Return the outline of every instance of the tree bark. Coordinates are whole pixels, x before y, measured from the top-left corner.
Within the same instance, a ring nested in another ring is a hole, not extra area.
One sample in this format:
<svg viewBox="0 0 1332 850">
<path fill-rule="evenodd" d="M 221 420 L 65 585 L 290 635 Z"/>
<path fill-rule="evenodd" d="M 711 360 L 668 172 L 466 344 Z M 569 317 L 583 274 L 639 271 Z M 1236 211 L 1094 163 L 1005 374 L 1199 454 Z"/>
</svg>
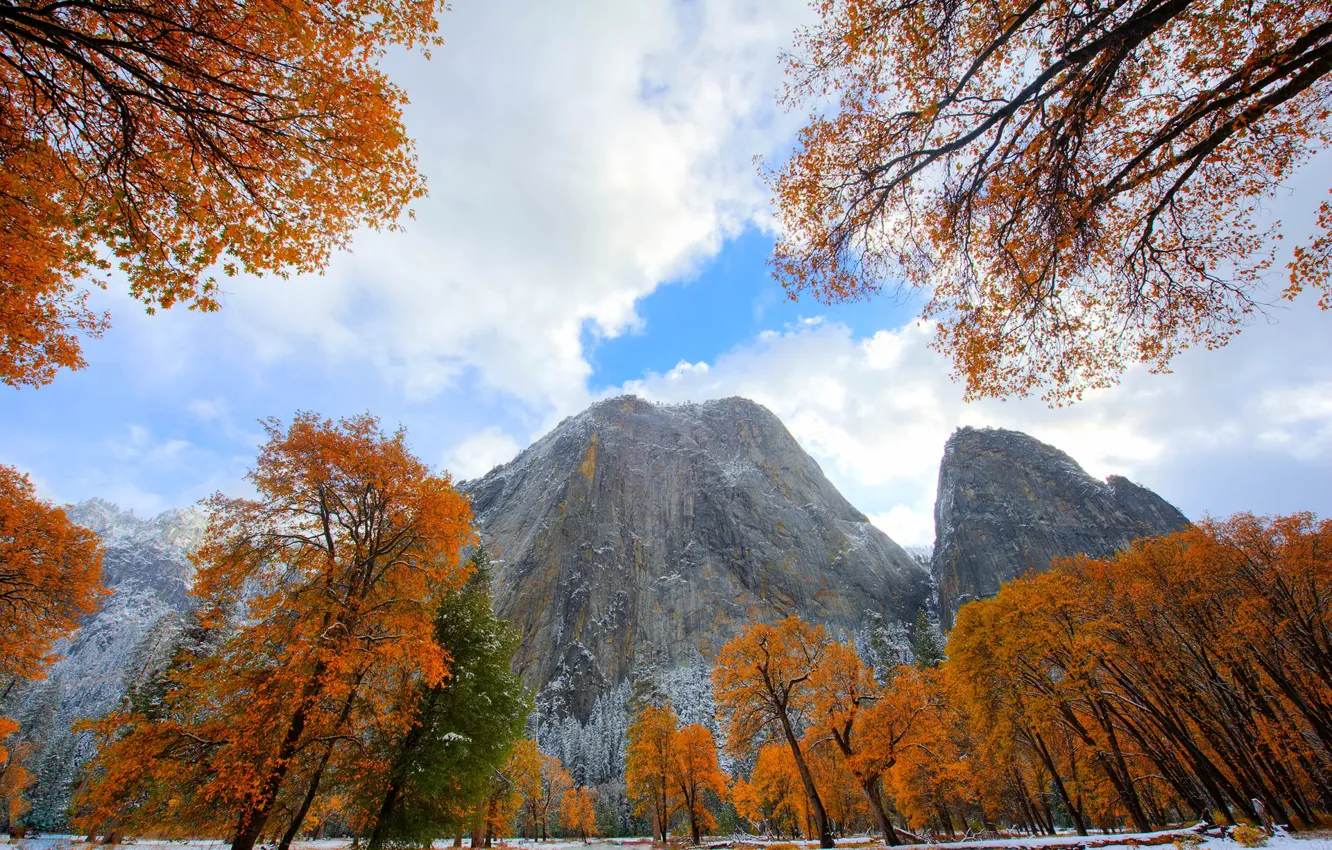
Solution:
<svg viewBox="0 0 1332 850">
<path fill-rule="evenodd" d="M 302 694 L 285 733 L 272 768 L 263 782 L 259 794 L 252 803 L 242 808 L 239 818 L 235 836 L 231 845 L 231 850 L 253 850 L 267 822 L 279 789 L 287 774 L 304 732 L 309 709 L 322 689 L 320 683 L 325 667 L 320 662 L 315 668 L 302 690 Z"/>
<path fill-rule="evenodd" d="M 1051 776 L 1057 792 L 1073 820 L 1077 833 L 1081 836 L 1088 836 L 1088 831 L 1081 810 L 1070 797 L 1060 775 L 1044 742 L 1038 734 L 1032 732 L 1030 736 L 1035 743 L 1037 750 Z"/>
<path fill-rule="evenodd" d="M 804 757 L 783 705 L 779 714 L 783 731 L 790 747 L 799 772 L 819 835 L 820 848 L 832 848 L 836 845 L 830 830 L 826 811 L 819 796 L 810 771 Z"/>
<path fill-rule="evenodd" d="M 865 777 L 861 783 L 861 787 L 874 817 L 886 843 L 890 846 L 895 846 L 899 843 L 897 834 L 883 806 L 880 790 L 880 778 L 877 774 Z"/>
</svg>

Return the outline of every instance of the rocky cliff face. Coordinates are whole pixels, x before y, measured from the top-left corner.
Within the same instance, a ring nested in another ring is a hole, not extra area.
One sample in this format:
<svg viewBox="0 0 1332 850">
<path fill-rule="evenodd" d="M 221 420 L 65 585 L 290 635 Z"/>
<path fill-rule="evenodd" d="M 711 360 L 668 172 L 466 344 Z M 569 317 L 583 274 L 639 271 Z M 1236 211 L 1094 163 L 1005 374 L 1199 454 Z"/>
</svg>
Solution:
<svg viewBox="0 0 1332 850">
<path fill-rule="evenodd" d="M 87 618 L 73 638 L 56 648 L 64 656 L 49 669 L 47 678 L 15 691 L 3 710 L 20 721 L 22 739 L 38 746 L 29 764 L 38 781 L 29 797 L 34 809 L 27 822 L 46 830 L 62 826 L 79 767 L 92 755 L 92 735 L 72 732 L 71 725 L 77 719 L 98 717 L 117 707 L 136 666 L 133 659 L 151 651 L 155 636 L 167 644 L 171 627 L 189 603 L 187 594 L 195 573 L 186 553 L 200 541 L 205 521 L 199 510 L 172 510 L 144 520 L 104 500 L 92 499 L 65 509 L 71 520 L 100 534 L 105 547 L 103 563 L 104 582 L 114 592 L 99 612 Z"/>
<path fill-rule="evenodd" d="M 482 536 L 495 562 L 497 608 L 523 635 L 514 663 L 531 687 L 561 690 L 571 711 L 584 720 L 598 694 L 623 680 L 639 662 L 666 666 L 710 654 L 747 623 L 797 614 L 851 635 L 878 622 L 911 622 L 929 596 L 928 572 L 843 498 L 772 413 L 754 402 L 737 398 L 679 406 L 657 406 L 630 396 L 604 401 L 565 421 L 511 462 L 463 486 L 470 493 Z"/>
<path fill-rule="evenodd" d="M 1025 434 L 1009 430 L 961 428 L 948 440 L 941 465 L 935 512 L 936 537 L 931 566 L 938 587 L 940 620 L 950 628 L 957 609 L 967 601 L 996 594 L 1001 583 L 1025 572 L 1047 568 L 1052 558 L 1082 553 L 1101 558 L 1125 547 L 1135 538 L 1174 532 L 1189 524 L 1183 514 L 1153 492 L 1116 475 L 1102 482 L 1089 476 L 1070 456 Z"/>
</svg>

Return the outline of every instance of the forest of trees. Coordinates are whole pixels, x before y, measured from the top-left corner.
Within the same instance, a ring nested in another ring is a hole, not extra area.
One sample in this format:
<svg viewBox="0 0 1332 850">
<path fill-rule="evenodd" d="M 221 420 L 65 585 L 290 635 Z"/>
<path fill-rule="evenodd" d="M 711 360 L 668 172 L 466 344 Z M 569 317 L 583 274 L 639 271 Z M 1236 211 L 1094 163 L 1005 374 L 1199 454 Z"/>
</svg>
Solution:
<svg viewBox="0 0 1332 850">
<path fill-rule="evenodd" d="M 851 642 L 837 642 L 821 627 L 794 619 L 752 626 L 721 649 L 713 675 L 730 755 L 752 768 L 722 781 L 714 761 L 697 762 L 694 744 L 707 730 L 678 724 L 668 704 L 642 706 L 633 720 L 628 756 L 631 796 L 653 820 L 696 832 L 699 793 L 714 813 L 728 806 L 750 831 L 819 839 L 828 847 L 834 835 L 876 830 L 888 844 L 1006 829 L 1051 836 L 1058 828 L 1144 831 L 1187 822 L 1287 824 L 1296 829 L 1325 824 L 1332 805 L 1332 523 L 1305 514 L 1267 520 L 1241 515 L 1224 522 L 1207 522 L 1169 537 L 1143 540 L 1111 559 L 1076 558 L 1006 585 L 997 597 L 964 605 L 947 643 L 948 657 L 919 651 L 916 664 L 872 668 L 863 663 Z"/>
<path fill-rule="evenodd" d="M 195 607 L 136 671 L 120 710 L 85 723 L 99 745 L 75 792 L 69 821 L 92 839 L 222 837 L 238 850 L 320 836 L 353 836 L 359 844 L 423 846 L 444 835 L 490 847 L 496 838 L 650 832 L 657 839 L 739 831 L 818 840 L 870 830 L 891 844 L 985 833 L 1151 829 L 1195 820 L 1308 828 L 1332 817 L 1332 522 L 1307 515 L 1208 521 L 1104 559 L 1072 558 L 961 608 L 946 646 L 924 612 L 909 630 L 876 622 L 862 635 L 836 635 L 797 618 L 748 624 L 710 660 L 640 675 L 601 694 L 585 722 L 569 716 L 558 687 L 529 696 L 508 664 L 517 638 L 492 609 L 489 557 L 477 539 L 467 499 L 368 414 L 335 421 L 300 413 L 287 426 L 270 419 L 245 498 L 213 497 L 192 591 Z M 1183 348 L 1219 348 L 1268 303 L 1261 288 L 1284 232 L 1262 218 L 1264 203 L 1332 138 L 1332 26 L 1324 0 L 1240 4 L 1187 0 L 1067 4 L 821 0 L 789 63 L 788 105 L 820 102 L 785 165 L 769 175 L 783 228 L 772 265 L 788 292 L 832 302 L 874 295 L 887 284 L 927 289 L 941 347 L 970 397 L 1039 394 L 1058 404 L 1114 382 L 1133 363 L 1164 371 Z M 392 228 L 425 190 L 402 119 L 407 96 L 377 64 L 391 50 L 437 47 L 443 0 L 392 0 L 219 3 L 0 3 L 0 384 L 32 388 L 85 365 L 82 343 L 110 326 L 87 292 L 117 277 L 146 308 L 220 309 L 219 275 L 286 276 L 322 270 L 359 227 Z M 0 701 L 50 668 L 55 649 L 103 599 L 100 544 L 13 468 L 0 465 Z M 1290 256 L 1283 299 L 1311 289 L 1332 309 L 1332 201 Z M 0 715 L 0 822 L 20 833 L 34 777 L 14 719 Z"/>
<path fill-rule="evenodd" d="M 963 605 L 946 644 L 923 613 L 910 631 L 839 635 L 797 618 L 749 624 L 707 660 L 670 668 L 645 664 L 636 677 L 602 694 L 583 723 L 568 714 L 556 683 L 534 702 L 509 666 L 517 638 L 492 609 L 490 558 L 475 539 L 467 499 L 367 415 L 334 422 L 303 413 L 287 426 L 272 420 L 251 477 L 255 499 L 213 498 L 193 591 L 197 607 L 172 629 L 169 649 L 146 654 L 120 710 L 87 724 L 100 744 L 75 793 L 70 822 L 93 838 L 225 836 L 239 850 L 314 836 L 354 836 L 374 850 L 386 844 L 423 846 L 444 835 L 488 845 L 498 838 L 643 834 L 698 842 L 718 831 L 809 838 L 829 847 L 839 835 L 871 832 L 890 845 L 988 832 L 1145 831 L 1194 821 L 1313 827 L 1332 814 L 1332 522 L 1306 514 L 1203 522 L 1171 536 L 1144 539 L 1109 559 L 1073 558 L 1006 584 L 996 597 Z M 99 604 L 100 545 L 17 477 L 0 478 L 0 628 L 7 686 L 41 676 L 55 642 Z M 10 828 L 21 827 L 30 775 L 19 747 L 0 751 L 0 793 Z M 5 718 L 0 743 L 17 731 Z"/>
</svg>

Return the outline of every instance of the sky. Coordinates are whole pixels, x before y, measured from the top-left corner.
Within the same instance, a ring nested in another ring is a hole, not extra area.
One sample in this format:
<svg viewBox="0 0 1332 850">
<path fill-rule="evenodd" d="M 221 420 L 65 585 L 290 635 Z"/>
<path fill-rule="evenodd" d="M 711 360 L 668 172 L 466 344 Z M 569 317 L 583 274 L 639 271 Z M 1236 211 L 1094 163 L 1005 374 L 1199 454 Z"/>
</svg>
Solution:
<svg viewBox="0 0 1332 850">
<path fill-rule="evenodd" d="M 1220 352 L 1187 351 L 1167 376 L 1132 370 L 1121 385 L 1059 410 L 1033 400 L 965 404 L 911 299 L 836 306 L 788 301 L 765 267 L 774 239 L 772 209 L 755 161 L 780 162 L 804 116 L 777 108 L 781 53 L 810 14 L 803 0 L 647 0 L 537 4 L 492 0 L 457 0 L 442 20 L 446 43 L 432 58 L 393 55 L 388 71 L 412 98 L 405 117 L 431 190 L 401 233 L 361 232 L 320 277 L 228 280 L 222 312 L 205 316 L 175 309 L 150 317 L 122 291 L 95 292 L 94 301 L 112 312 L 113 330 L 85 346 L 89 367 L 38 390 L 0 388 L 0 461 L 28 471 L 44 496 L 61 503 L 101 496 L 144 515 L 192 503 L 216 491 L 239 494 L 264 432 L 259 420 L 311 409 L 332 418 L 371 410 L 389 426 L 405 425 L 418 456 L 464 480 L 482 474 L 598 398 L 630 392 L 665 403 L 744 395 L 770 407 L 852 503 L 903 545 L 929 545 L 939 458 L 947 437 L 960 425 L 1016 427 L 1065 450 L 1094 475 L 1123 474 L 1157 491 L 1193 518 L 1235 511 L 1332 513 L 1332 320 L 1307 297 L 1279 305 Z M 1327 155 L 1314 159 L 1269 206 L 1294 233 L 1308 233 L 1332 163 Z"/>
</svg>

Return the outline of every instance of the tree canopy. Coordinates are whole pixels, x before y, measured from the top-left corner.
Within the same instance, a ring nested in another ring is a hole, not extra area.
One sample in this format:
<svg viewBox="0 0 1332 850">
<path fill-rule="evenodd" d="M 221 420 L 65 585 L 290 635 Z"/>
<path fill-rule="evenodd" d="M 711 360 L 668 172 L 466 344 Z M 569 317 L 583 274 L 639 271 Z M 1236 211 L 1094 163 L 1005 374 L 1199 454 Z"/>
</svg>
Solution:
<svg viewBox="0 0 1332 850">
<path fill-rule="evenodd" d="M 369 414 L 334 422 L 302 413 L 287 428 L 273 420 L 250 477 L 258 496 L 252 499 L 213 497 L 205 540 L 193 557 L 199 568 L 192 593 L 199 599 L 198 628 L 213 635 L 202 651 L 182 650 L 174 659 L 159 707 L 149 714 L 128 707 L 97 722 L 103 745 L 91 768 L 91 782 L 78 801 L 87 832 L 148 831 L 174 835 L 229 834 L 234 850 L 250 850 L 262 834 L 286 832 L 287 820 L 273 818 L 275 811 L 295 811 L 318 787 L 331 758 L 347 786 L 371 782 L 389 767 L 364 742 L 394 737 L 413 726 L 421 688 L 437 686 L 449 677 L 450 653 L 434 639 L 438 600 L 461 587 L 469 573 L 459 551 L 472 540 L 470 507 L 445 475 L 434 474 L 409 452 L 402 430 L 388 436 Z"/>
<path fill-rule="evenodd" d="M 79 337 L 103 332 L 109 318 L 90 309 L 82 285 L 106 285 L 113 267 L 124 274 L 132 294 L 152 310 L 177 304 L 210 312 L 221 306 L 218 277 L 244 272 L 281 275 L 320 270 L 359 226 L 390 227 L 425 188 L 401 120 L 406 96 L 377 66 L 389 47 L 427 48 L 439 43 L 437 15 L 446 7 L 444 0 L 302 0 L 129 0 L 122 2 L 16 2 L 0 6 L 0 296 L 0 380 L 14 386 L 47 384 L 60 369 L 84 366 Z"/>
<path fill-rule="evenodd" d="M 833 103 L 810 117 L 789 160 L 770 177 L 784 230 L 772 263 L 787 292 L 831 302 L 868 297 L 897 282 L 929 291 L 924 316 L 937 320 L 936 346 L 950 357 L 969 398 L 1040 393 L 1054 403 L 1076 400 L 1086 388 L 1110 385 L 1133 362 L 1164 370 L 1183 347 L 1221 347 L 1263 306 L 1262 283 L 1280 239 L 1309 237 L 1263 221 L 1263 205 L 1313 152 L 1332 142 L 1332 23 L 1322 0 L 1237 4 L 1223 0 L 1146 0 L 1070 2 L 1014 0 L 983 4 L 943 0 L 818 0 L 819 22 L 802 33 L 789 65 L 788 105 Z M 1331 307 L 1332 204 L 1324 202 L 1313 239 L 1296 249 L 1284 298 L 1310 287 L 1323 290 L 1322 307 Z"/>
</svg>

